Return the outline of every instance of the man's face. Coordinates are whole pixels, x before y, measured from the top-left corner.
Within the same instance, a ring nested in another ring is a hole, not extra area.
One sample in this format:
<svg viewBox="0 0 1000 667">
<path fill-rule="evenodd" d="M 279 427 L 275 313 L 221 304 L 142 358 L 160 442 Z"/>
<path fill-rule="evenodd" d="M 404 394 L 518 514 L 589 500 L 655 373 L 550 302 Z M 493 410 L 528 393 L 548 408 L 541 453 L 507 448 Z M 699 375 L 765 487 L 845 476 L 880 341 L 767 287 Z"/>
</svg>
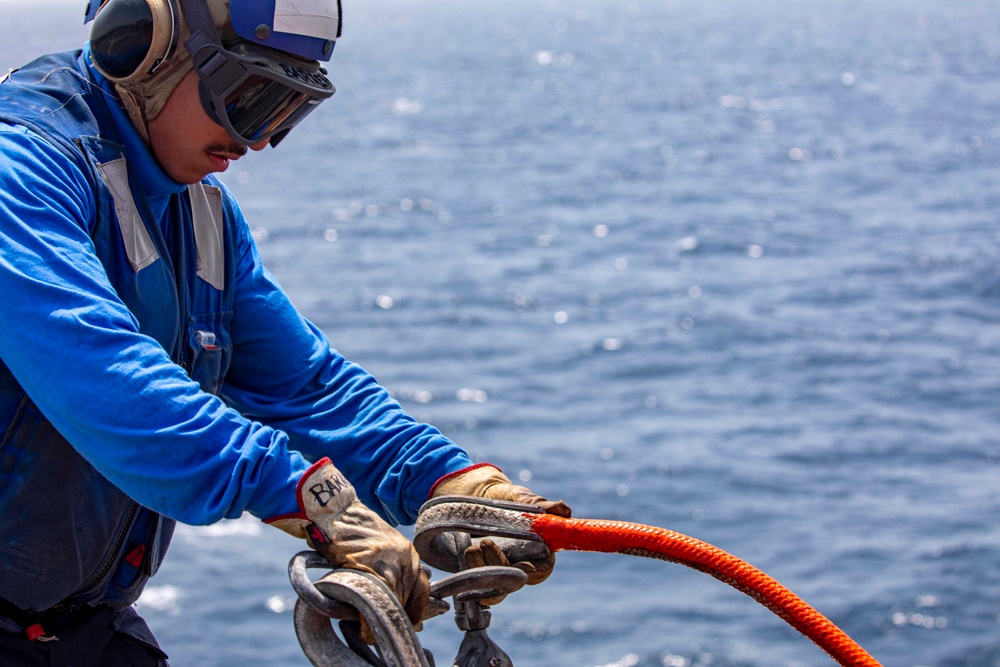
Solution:
<svg viewBox="0 0 1000 667">
<path fill-rule="evenodd" d="M 199 80 L 196 72 L 192 70 L 181 81 L 170 95 L 159 115 L 147 124 L 151 150 L 165 172 L 178 183 L 190 184 L 198 182 L 211 173 L 224 172 L 228 167 L 230 161 L 238 159 L 247 153 L 247 148 L 230 137 L 227 131 L 209 117 L 202 106 L 199 96 Z M 254 150 L 261 150 L 269 143 L 265 140 L 250 147 Z"/>
</svg>

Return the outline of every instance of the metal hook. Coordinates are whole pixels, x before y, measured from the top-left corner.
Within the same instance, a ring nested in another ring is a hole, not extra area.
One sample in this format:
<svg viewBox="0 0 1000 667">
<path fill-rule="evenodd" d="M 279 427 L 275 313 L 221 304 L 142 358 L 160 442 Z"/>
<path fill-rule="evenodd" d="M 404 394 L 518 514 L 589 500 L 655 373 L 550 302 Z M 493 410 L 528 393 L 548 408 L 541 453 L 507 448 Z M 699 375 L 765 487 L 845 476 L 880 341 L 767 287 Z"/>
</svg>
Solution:
<svg viewBox="0 0 1000 667">
<path fill-rule="evenodd" d="M 464 569 L 463 555 L 472 538 L 489 537 L 500 547 L 510 562 L 545 560 L 549 555 L 548 548 L 539 536 L 530 530 L 530 523 L 523 515 L 544 513 L 542 509 L 534 505 L 462 496 L 443 496 L 429 501 L 422 506 L 416 522 L 413 543 L 422 560 L 434 568 L 448 572 L 457 572 Z"/>
<path fill-rule="evenodd" d="M 330 567 L 316 552 L 300 552 L 289 564 L 289 574 L 293 587 L 300 596 L 295 608 L 295 630 L 306 657 L 317 667 L 433 667 L 433 660 L 421 646 L 414 630 L 397 599 L 381 579 L 363 572 L 346 569 L 333 570 L 314 583 L 305 575 L 306 567 Z M 377 657 L 353 636 L 357 631 L 349 624 L 360 616 L 366 620 L 376 640 Z M 341 629 L 349 643 L 344 643 L 331 627 L 330 618 L 342 619 Z"/>
</svg>

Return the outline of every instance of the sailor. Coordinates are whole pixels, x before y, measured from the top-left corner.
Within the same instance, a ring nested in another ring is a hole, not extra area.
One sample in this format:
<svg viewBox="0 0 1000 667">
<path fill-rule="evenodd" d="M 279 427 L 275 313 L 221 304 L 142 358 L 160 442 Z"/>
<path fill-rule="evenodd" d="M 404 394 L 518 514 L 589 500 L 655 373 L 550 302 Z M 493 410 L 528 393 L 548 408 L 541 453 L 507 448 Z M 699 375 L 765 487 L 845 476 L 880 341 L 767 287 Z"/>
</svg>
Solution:
<svg viewBox="0 0 1000 667">
<path fill-rule="evenodd" d="M 490 464 L 473 465 L 467 453 L 433 427 L 412 419 L 369 374 L 337 353 L 323 333 L 300 315 L 263 264 L 238 203 L 215 175 L 249 151 L 273 147 L 335 91 L 326 68 L 342 26 L 339 0 L 91 0 L 85 19 L 94 23 L 82 50 L 46 55 L 6 75 L 0 87 L 0 378 L 0 665 L 164 665 L 166 656 L 132 606 L 164 557 L 175 523 L 208 524 L 246 512 L 303 539 L 334 563 L 376 574 L 394 591 L 413 623 L 419 627 L 429 587 L 412 545 L 392 525 L 412 523 L 421 504 L 433 495 L 467 495 L 534 503 L 553 513 L 569 515 L 569 508 L 514 484 Z M 551 560 L 518 564 L 535 584 L 549 575 Z M 494 564 L 505 560 L 497 550 L 484 547 L 469 559 Z"/>
</svg>

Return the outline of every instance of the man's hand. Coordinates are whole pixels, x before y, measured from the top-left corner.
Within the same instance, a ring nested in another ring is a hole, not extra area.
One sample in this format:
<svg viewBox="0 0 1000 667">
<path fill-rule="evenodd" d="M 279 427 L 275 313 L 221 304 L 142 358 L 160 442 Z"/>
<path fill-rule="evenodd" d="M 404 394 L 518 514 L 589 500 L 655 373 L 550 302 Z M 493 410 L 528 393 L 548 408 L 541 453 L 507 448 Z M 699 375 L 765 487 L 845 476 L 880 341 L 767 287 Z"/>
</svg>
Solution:
<svg viewBox="0 0 1000 667">
<path fill-rule="evenodd" d="M 564 501 L 549 501 L 523 486 L 515 485 L 496 468 L 490 465 L 479 465 L 443 478 L 436 483 L 431 492 L 431 498 L 449 495 L 477 497 L 536 505 L 548 513 L 567 518 L 571 517 L 571 508 Z M 510 564 L 502 552 L 492 541 L 483 539 L 480 544 L 469 547 L 464 554 L 467 567 L 476 567 L 484 565 L 512 565 L 527 573 L 529 585 L 541 583 L 551 574 L 556 557 L 552 553 L 544 562 L 524 561 Z M 502 597 L 492 602 L 496 604 Z"/>
<path fill-rule="evenodd" d="M 421 620 L 428 601 L 429 583 L 426 573 L 421 569 L 418 555 L 409 540 L 359 501 L 353 487 L 328 459 L 324 458 L 307 470 L 299 481 L 297 493 L 301 513 L 276 517 L 265 521 L 296 537 L 304 539 L 334 565 L 367 572 L 381 578 L 397 596 L 415 629 L 421 629 Z M 362 618 L 362 636 L 370 643 L 374 643 L 373 635 Z"/>
</svg>

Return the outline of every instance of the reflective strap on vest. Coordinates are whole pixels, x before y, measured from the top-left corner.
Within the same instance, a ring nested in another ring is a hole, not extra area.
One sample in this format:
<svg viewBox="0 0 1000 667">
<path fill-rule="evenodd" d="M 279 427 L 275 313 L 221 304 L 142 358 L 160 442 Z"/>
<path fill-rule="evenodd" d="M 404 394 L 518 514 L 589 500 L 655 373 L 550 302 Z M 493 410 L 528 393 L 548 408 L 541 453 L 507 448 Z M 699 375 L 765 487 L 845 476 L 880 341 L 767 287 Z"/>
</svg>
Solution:
<svg viewBox="0 0 1000 667">
<path fill-rule="evenodd" d="M 138 272 L 158 259 L 159 255 L 153 242 L 141 218 L 129 186 L 127 164 L 124 157 L 97 166 L 103 180 L 113 196 L 116 215 L 129 261 L 134 271 Z"/>
<path fill-rule="evenodd" d="M 197 275 L 216 289 L 222 291 L 225 285 L 225 264 L 224 260 L 222 194 L 218 187 L 197 183 L 187 187 L 191 207 L 197 256 Z"/>
<path fill-rule="evenodd" d="M 225 288 L 224 225 L 221 188 L 200 183 L 188 186 L 197 255 L 197 276 L 221 292 Z M 142 220 L 129 186 L 127 164 L 124 157 L 97 166 L 103 180 L 114 198 L 116 216 L 130 264 L 136 273 L 160 258 L 152 239 Z"/>
</svg>

